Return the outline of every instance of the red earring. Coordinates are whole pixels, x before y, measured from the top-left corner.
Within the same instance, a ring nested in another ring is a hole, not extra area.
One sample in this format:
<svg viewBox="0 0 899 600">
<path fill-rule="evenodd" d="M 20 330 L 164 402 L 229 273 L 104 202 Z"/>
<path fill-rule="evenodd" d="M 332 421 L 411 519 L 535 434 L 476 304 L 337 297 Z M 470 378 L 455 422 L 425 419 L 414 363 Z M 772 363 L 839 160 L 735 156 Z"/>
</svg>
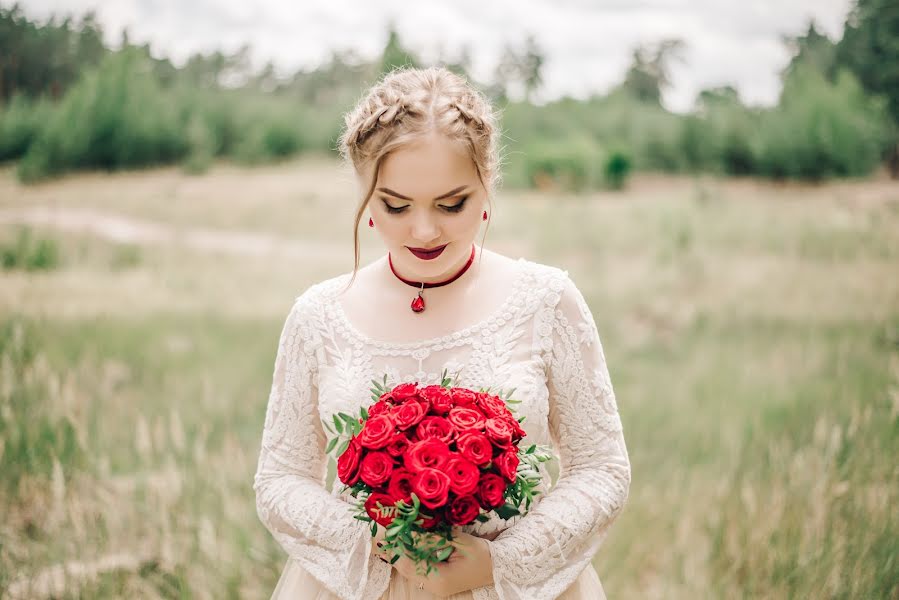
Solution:
<svg viewBox="0 0 899 600">
<path fill-rule="evenodd" d="M 374 224 L 372 219 L 370 216 L 369 223 L 369 227 L 374 227 Z"/>
<path fill-rule="evenodd" d="M 483 213 L 482 220 L 486 221 L 488 217 L 486 209 Z"/>
</svg>

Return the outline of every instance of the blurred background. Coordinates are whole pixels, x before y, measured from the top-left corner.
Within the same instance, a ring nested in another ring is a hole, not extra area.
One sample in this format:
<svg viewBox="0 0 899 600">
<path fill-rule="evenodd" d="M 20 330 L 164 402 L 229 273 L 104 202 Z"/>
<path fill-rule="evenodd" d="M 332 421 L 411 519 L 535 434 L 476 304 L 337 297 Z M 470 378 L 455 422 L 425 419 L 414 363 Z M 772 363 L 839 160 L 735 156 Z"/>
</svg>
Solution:
<svg viewBox="0 0 899 600">
<path fill-rule="evenodd" d="M 610 598 L 899 598 L 899 82 L 899 7 L 894 0 L 755 2 L 679 0 L 383 3 L 179 2 L 172 0 L 34 0 L 0 7 L 0 596 L 14 598 L 269 598 L 286 556 L 257 520 L 252 485 L 279 332 L 294 298 L 310 284 L 352 269 L 353 178 L 334 151 L 344 115 L 380 75 L 398 65 L 444 65 L 466 76 L 494 102 L 501 115 L 504 179 L 485 244 L 491 249 L 568 269 L 590 303 L 604 342 L 632 460 L 633 480 L 628 504 L 594 562 Z M 372 233 L 361 231 L 364 263 L 383 251 Z"/>
</svg>

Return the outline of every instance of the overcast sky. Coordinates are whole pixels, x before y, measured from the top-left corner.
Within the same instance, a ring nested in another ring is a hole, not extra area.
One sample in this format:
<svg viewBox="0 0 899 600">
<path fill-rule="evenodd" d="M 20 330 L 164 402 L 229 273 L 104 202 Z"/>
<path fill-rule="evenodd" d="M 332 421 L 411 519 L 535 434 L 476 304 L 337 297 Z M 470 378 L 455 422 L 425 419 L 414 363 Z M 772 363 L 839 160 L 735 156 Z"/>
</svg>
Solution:
<svg viewBox="0 0 899 600">
<path fill-rule="evenodd" d="M 671 110 L 689 110 L 699 89 L 728 84 L 736 86 L 744 101 L 753 104 L 774 104 L 780 91 L 778 74 L 790 58 L 780 38 L 803 31 L 813 17 L 821 30 L 835 40 L 839 39 L 851 0 L 433 0 L 429 1 L 277 0 L 19 0 L 27 16 L 44 19 L 52 14 L 81 14 L 93 9 L 104 27 L 109 43 L 116 44 L 127 26 L 131 41 L 150 44 L 155 54 L 169 56 L 179 65 L 191 52 L 219 49 L 232 52 L 246 42 L 252 46 L 254 62 L 261 65 L 270 58 L 283 73 L 314 65 L 328 56 L 331 48 L 351 49 L 368 58 L 377 56 L 385 44 L 387 23 L 393 21 L 406 45 L 425 59 L 444 53 L 451 57 L 464 44 L 471 46 L 474 78 L 487 80 L 505 43 L 520 45 L 531 32 L 545 52 L 544 86 L 537 100 L 544 101 L 565 95 L 581 97 L 604 92 L 621 80 L 635 45 L 674 36 L 687 42 L 684 62 L 673 67 L 673 87 L 665 95 L 665 103 Z M 11 7 L 10 0 L 0 0 L 0 5 Z"/>
</svg>

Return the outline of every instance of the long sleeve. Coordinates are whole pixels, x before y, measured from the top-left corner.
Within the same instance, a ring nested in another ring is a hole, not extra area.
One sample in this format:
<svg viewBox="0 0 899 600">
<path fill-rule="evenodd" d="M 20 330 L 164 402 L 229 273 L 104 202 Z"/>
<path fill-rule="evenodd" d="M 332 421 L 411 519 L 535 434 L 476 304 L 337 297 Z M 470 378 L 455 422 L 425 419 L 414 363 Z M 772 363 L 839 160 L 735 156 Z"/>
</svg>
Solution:
<svg viewBox="0 0 899 600">
<path fill-rule="evenodd" d="M 324 449 L 326 440 L 318 412 L 316 343 L 308 320 L 314 303 L 308 299 L 309 291 L 297 299 L 287 318 L 280 337 L 266 414 L 258 467 L 254 479 L 257 511 L 260 519 L 284 550 L 315 578 L 343 600 L 367 600 L 379 598 L 389 583 L 390 567 L 372 557 L 370 549 L 371 536 L 366 524 L 353 518 L 350 504 L 324 489 L 327 459 Z"/>
<path fill-rule="evenodd" d="M 621 423 L 602 347 L 593 317 L 581 293 L 566 274 L 553 282 L 545 303 L 556 308 L 545 310 L 536 328 L 543 330 L 545 345 L 551 345 L 546 367 L 549 396 L 549 425 L 551 438 L 559 453 L 560 471 L 556 485 L 528 512 L 489 544 L 494 566 L 494 583 L 499 600 L 549 600 L 557 598 L 590 563 L 627 499 L 631 474 Z"/>
</svg>

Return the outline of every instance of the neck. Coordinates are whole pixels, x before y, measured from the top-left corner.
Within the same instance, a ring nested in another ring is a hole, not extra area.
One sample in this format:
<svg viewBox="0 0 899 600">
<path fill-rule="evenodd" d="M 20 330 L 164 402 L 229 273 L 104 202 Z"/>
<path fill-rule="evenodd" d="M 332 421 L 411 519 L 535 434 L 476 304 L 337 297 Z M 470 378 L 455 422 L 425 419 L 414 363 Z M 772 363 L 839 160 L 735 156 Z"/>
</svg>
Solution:
<svg viewBox="0 0 899 600">
<path fill-rule="evenodd" d="M 454 264 L 441 273 L 433 276 L 423 276 L 419 274 L 411 272 L 395 260 L 391 261 L 393 265 L 392 274 L 389 262 L 385 265 L 389 275 L 400 285 L 408 288 L 407 284 L 399 280 L 397 276 L 411 282 L 430 284 L 444 282 L 452 278 L 465 268 L 472 256 L 471 251 L 468 251 Z M 469 267 L 459 278 L 461 279 L 468 277 L 470 272 L 475 270 L 478 265 L 482 250 L 476 245 L 474 245 L 474 256 L 472 264 Z M 452 283 L 458 283 L 459 280 L 457 280 Z"/>
</svg>

